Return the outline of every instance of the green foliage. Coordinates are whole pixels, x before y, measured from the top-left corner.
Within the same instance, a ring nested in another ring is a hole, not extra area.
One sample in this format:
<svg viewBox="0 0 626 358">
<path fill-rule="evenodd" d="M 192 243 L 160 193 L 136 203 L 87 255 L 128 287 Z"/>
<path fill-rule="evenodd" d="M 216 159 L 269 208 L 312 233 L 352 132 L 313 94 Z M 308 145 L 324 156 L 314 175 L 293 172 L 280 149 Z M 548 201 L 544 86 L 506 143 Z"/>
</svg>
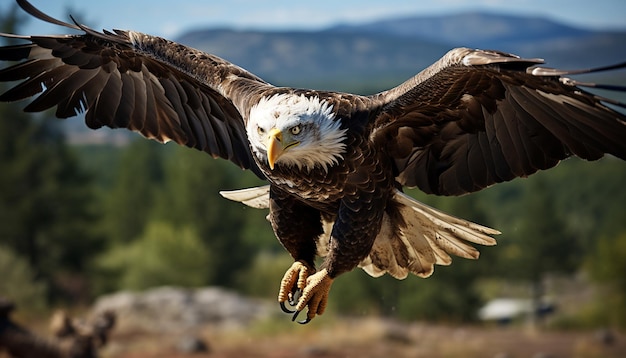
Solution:
<svg viewBox="0 0 626 358">
<path fill-rule="evenodd" d="M 531 191 L 523 191 L 527 195 L 541 195 L 550 201 L 555 213 L 571 239 L 581 252 L 593 252 L 597 238 L 605 236 L 615 236 L 626 230 L 626 210 L 623 210 L 623 204 L 626 200 L 626 191 L 622 189 L 626 178 L 626 166 L 623 161 L 611 156 L 607 157 L 595 162 L 589 162 L 575 158 L 566 160 L 557 167 L 547 172 L 542 172 L 535 175 L 526 180 L 520 180 L 520 186 L 526 186 L 536 181 L 544 181 L 544 188 L 536 194 Z M 582 262 L 580 258 L 576 260 L 578 265 Z"/>
<path fill-rule="evenodd" d="M 278 240 L 275 236 L 268 220 L 267 221 L 268 210 L 261 210 L 248 207 L 243 204 L 236 203 L 235 206 L 238 214 L 242 216 L 245 221 L 241 234 L 245 245 L 262 254 L 265 252 L 270 252 L 274 254 L 286 254 L 289 256 L 280 244 Z M 241 185 L 241 188 L 248 187 L 257 186 L 257 183 Z"/>
<path fill-rule="evenodd" d="M 35 278 L 35 273 L 25 259 L 19 256 L 7 248 L 0 246 L 0 271 L 2 275 L 0 282 L 0 295 L 14 302 L 18 305 L 25 311 L 38 311 L 43 309 L 46 305 L 45 299 L 47 292 L 45 284 Z"/>
<path fill-rule="evenodd" d="M 403 280 L 397 280 L 387 275 L 374 279 L 361 270 L 356 270 L 339 278 L 331 293 L 331 307 L 340 312 L 355 315 L 381 314 L 404 320 L 443 320 L 456 322 L 473 320 L 475 313 L 482 303 L 479 293 L 475 288 L 476 272 L 479 267 L 475 262 L 457 258 L 451 267 L 436 267 L 435 272 L 430 278 L 424 279 L 411 275 Z"/>
<path fill-rule="evenodd" d="M 586 262 L 586 267 L 594 281 L 601 285 L 601 304 L 596 305 L 594 310 L 597 320 L 604 324 L 608 324 L 626 328 L 626 276 L 623 274 L 626 273 L 626 231 L 619 235 L 609 238 L 598 238 L 595 249 Z"/>
<path fill-rule="evenodd" d="M 101 248 L 101 238 L 92 228 L 98 216 L 91 184 L 91 176 L 82 168 L 73 152 L 66 146 L 64 137 L 58 127 L 57 122 L 25 114 L 21 108 L 24 104 L 9 104 L 1 103 L 0 111 L 0 244 L 26 260 L 38 282 L 48 287 L 51 298 L 58 298 L 69 293 L 57 282 L 64 272 L 73 271 L 84 278 L 90 258 Z M 16 5 L 10 12 L 0 15 L 0 22 L 4 32 L 14 32 L 24 17 Z M 4 92 L 4 86 L 0 86 L 0 92 Z M 29 280 L 23 283 L 28 288 Z"/>
<path fill-rule="evenodd" d="M 516 230 L 511 233 L 503 244 L 499 265 L 509 278 L 516 278 L 528 281 L 539 281 L 545 273 L 570 272 L 575 270 L 582 258 L 579 243 L 568 233 L 568 229 L 555 205 L 555 200 L 550 196 L 544 177 L 540 177 L 528 182 L 524 189 L 524 194 L 520 202 L 520 211 L 517 217 Z"/>
<path fill-rule="evenodd" d="M 139 138 L 120 153 L 111 154 L 120 157 L 117 168 L 94 165 L 91 161 L 90 167 L 98 169 L 110 178 L 109 171 L 115 169 L 118 173 L 111 183 L 102 182 L 104 219 L 101 228 L 110 238 L 109 242 L 115 250 L 122 251 L 132 247 L 149 222 L 157 221 L 176 228 L 191 228 L 203 243 L 203 247 L 211 253 L 211 259 L 204 262 L 205 270 L 212 272 L 203 283 L 232 287 L 237 287 L 238 278 L 254 258 L 254 247 L 278 246 L 263 212 L 246 208 L 241 204 L 225 200 L 217 193 L 221 190 L 259 184 L 257 180 L 252 179 L 229 162 L 214 160 L 204 153 L 177 146 L 165 146 Z M 118 277 L 124 273 L 99 266 L 99 291 L 109 291 L 120 287 Z M 92 157 L 83 157 L 86 162 Z M 259 225 L 264 225 L 263 230 L 259 230 Z M 90 152 L 99 151 L 91 147 Z M 266 244 L 259 245 L 259 239 Z"/>
<path fill-rule="evenodd" d="M 63 289 L 56 285 L 56 277 L 63 271 L 83 272 L 91 258 L 101 247 L 100 237 L 93 231 L 93 224 L 96 219 L 97 209 L 94 205 L 90 175 L 81 168 L 77 159 L 65 144 L 64 139 L 55 122 L 26 115 L 16 105 L 0 104 L 0 190 L 0 243 L 26 259 L 38 277 L 46 282 L 54 293 Z"/>
<path fill-rule="evenodd" d="M 596 243 L 595 253 L 594 251 L 587 261 L 587 266 L 593 277 L 597 282 L 612 284 L 621 291 L 626 293 L 626 276 L 623 274 L 626 273 L 626 231 L 619 235 L 609 238 L 599 238 Z"/>
<path fill-rule="evenodd" d="M 237 278 L 237 286 L 243 294 L 275 300 L 277 297 L 280 280 L 285 272 L 291 265 L 294 261 L 285 251 L 277 254 L 266 251 L 261 251 L 255 257 L 253 261 L 247 270 L 241 270 Z"/>
<path fill-rule="evenodd" d="M 169 224 L 161 222 L 150 222 L 141 236 L 129 244 L 120 244 L 109 251 L 99 258 L 96 267 L 106 281 L 99 281 L 100 289 L 106 290 L 112 282 L 115 289 L 124 289 L 139 290 L 161 285 L 172 285 L 194 287 L 203 285 L 210 281 L 212 275 L 210 263 L 213 255 L 208 251 L 194 230 L 188 227 L 176 228 Z"/>
<path fill-rule="evenodd" d="M 481 265 L 477 265 L 477 261 L 456 258 L 450 267 L 437 267 L 433 276 L 425 280 L 415 279 L 409 282 L 402 282 L 399 295 L 401 298 L 398 304 L 397 315 L 405 319 L 417 319 L 434 321 L 441 320 L 452 322 L 465 322 L 475 320 L 475 314 L 483 302 L 477 288 L 477 280 L 481 277 L 478 273 L 482 269 Z"/>
<path fill-rule="evenodd" d="M 255 250 L 244 238 L 243 234 L 246 222 L 245 211 L 241 204 L 227 201 L 218 194 L 220 190 L 238 188 L 242 180 L 243 171 L 231 163 L 221 160 L 214 160 L 205 153 L 176 146 L 166 162 L 166 171 L 163 188 L 160 193 L 157 204 L 159 220 L 167 221 L 178 227 L 186 226 L 194 227 L 208 250 L 214 254 L 210 263 L 215 273 L 211 284 L 229 287 L 234 286 L 238 272 L 246 269 L 253 259 Z"/>
<path fill-rule="evenodd" d="M 104 197 L 105 205 L 105 212 L 103 225 L 108 237 L 114 242 L 129 242 L 139 236 L 143 231 L 148 221 L 152 216 L 154 207 L 163 188 L 164 168 L 164 145 L 141 138 L 132 142 L 122 153 L 116 179 L 112 188 Z"/>
</svg>

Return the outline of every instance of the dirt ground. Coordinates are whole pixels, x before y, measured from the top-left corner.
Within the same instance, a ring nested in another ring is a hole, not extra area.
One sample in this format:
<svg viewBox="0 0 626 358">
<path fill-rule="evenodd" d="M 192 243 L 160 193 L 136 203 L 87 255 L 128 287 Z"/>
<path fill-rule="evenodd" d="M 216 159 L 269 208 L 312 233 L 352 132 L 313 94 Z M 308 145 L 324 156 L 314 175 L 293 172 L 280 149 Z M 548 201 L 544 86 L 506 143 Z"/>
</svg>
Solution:
<svg viewBox="0 0 626 358">
<path fill-rule="evenodd" d="M 260 357 L 284 358 L 293 357 L 357 357 L 361 358 L 424 357 L 434 358 L 441 357 L 482 357 L 505 358 L 527 357 L 536 358 L 587 357 L 626 357 L 626 335 L 615 331 L 602 330 L 585 332 L 569 331 L 534 330 L 522 327 L 474 326 L 451 326 L 422 323 L 407 324 L 373 319 L 346 319 L 336 318 L 324 322 L 323 318 L 304 326 L 292 323 L 269 321 L 252 326 L 217 330 L 209 327 L 193 332 L 162 334 L 135 332 L 117 332 L 111 337 L 110 344 L 101 351 L 101 356 L 107 358 L 192 357 Z M 192 337 L 205 342 L 207 350 L 203 353 L 181 353 L 181 342 Z"/>
</svg>

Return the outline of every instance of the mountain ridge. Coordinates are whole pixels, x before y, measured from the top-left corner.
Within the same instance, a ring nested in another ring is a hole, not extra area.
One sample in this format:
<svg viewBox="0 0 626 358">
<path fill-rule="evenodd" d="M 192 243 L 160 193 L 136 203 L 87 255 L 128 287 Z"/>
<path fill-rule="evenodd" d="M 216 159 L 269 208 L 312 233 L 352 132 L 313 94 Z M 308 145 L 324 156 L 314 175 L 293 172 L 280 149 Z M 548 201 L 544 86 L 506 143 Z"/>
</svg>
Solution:
<svg viewBox="0 0 626 358">
<path fill-rule="evenodd" d="M 543 40 L 547 37 L 573 37 L 591 34 L 598 31 L 565 24 L 540 16 L 522 16 L 482 11 L 470 11 L 444 15 L 426 16 L 419 15 L 385 19 L 375 21 L 359 25 L 338 25 L 328 29 L 332 31 L 358 31 L 362 32 L 373 31 L 411 37 L 418 37 L 438 42 L 445 42 L 455 46 L 474 41 L 498 41 L 511 40 L 516 41 L 534 39 Z"/>
<path fill-rule="evenodd" d="M 314 87 L 328 85 L 329 89 L 345 90 L 353 85 L 344 86 L 340 84 L 357 78 L 363 87 L 379 90 L 415 74 L 435 61 L 451 48 L 462 47 L 493 49 L 514 53 L 524 57 L 540 57 L 546 59 L 550 66 L 571 68 L 597 66 L 623 61 L 626 57 L 626 31 L 602 31 L 579 28 L 543 18 L 481 12 L 468 12 L 449 15 L 431 16 L 410 16 L 377 20 L 360 24 L 338 24 L 319 30 L 280 31 L 215 29 L 211 28 L 189 31 L 176 39 L 181 42 L 227 59 L 270 81 L 281 85 Z"/>
</svg>

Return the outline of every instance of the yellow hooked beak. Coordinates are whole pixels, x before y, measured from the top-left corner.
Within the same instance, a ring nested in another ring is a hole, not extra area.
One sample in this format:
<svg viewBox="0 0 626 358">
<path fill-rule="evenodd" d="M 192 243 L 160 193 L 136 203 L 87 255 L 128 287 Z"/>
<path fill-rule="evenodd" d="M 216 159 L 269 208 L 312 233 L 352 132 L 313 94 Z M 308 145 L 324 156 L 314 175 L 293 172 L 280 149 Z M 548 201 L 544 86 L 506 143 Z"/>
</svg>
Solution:
<svg viewBox="0 0 626 358">
<path fill-rule="evenodd" d="M 275 163 L 282 154 L 288 149 L 299 144 L 298 140 L 294 142 L 289 134 L 285 135 L 278 129 L 274 128 L 269 131 L 266 144 L 267 150 L 268 163 L 271 169 L 274 170 Z"/>
</svg>

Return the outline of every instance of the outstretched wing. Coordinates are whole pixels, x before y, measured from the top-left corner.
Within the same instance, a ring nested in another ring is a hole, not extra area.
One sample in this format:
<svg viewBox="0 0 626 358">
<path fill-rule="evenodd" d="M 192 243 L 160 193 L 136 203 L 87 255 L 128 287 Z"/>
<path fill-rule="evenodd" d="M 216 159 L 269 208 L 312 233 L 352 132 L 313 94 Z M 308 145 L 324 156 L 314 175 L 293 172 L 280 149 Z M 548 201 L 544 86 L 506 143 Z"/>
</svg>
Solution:
<svg viewBox="0 0 626 358">
<path fill-rule="evenodd" d="M 588 160 L 600 159 L 606 152 L 626 160 L 626 116 L 606 106 L 604 101 L 624 107 L 622 103 L 593 95 L 580 89 L 581 83 L 560 76 L 593 71 L 561 71 L 535 66 L 543 60 L 521 58 L 505 53 L 460 48 L 451 51 L 440 60 L 419 74 L 398 87 L 370 97 L 381 105 L 381 111 L 377 117 L 370 137 L 394 159 L 397 179 L 402 185 L 419 188 L 424 192 L 442 195 L 459 195 L 480 190 L 492 184 L 530 175 L 538 170 L 552 167 L 568 156 L 575 155 Z M 626 67 L 624 63 L 619 65 L 596 70 Z M 614 85 L 608 89 L 626 90 Z"/>
<path fill-rule="evenodd" d="M 256 91 L 271 86 L 252 74 L 217 57 L 159 38 L 131 31 L 97 32 L 82 25 L 69 24 L 45 15 L 24 0 L 18 0 L 19 5 L 30 14 L 42 20 L 84 32 L 79 35 L 45 36 L 21 36 L 6 34 L 0 36 L 28 40 L 26 44 L 0 47 L 0 60 L 22 61 L 0 71 L 0 82 L 23 81 L 0 96 L 0 101 L 16 101 L 40 94 L 24 110 L 32 112 L 42 111 L 56 106 L 56 117 L 65 118 L 84 112 L 87 125 L 94 129 L 104 126 L 115 128 L 126 128 L 140 133 L 145 137 L 162 142 L 171 141 L 207 152 L 213 156 L 228 159 L 243 168 L 251 169 L 262 177 L 251 155 L 245 129 L 245 124 L 237 104 L 246 103 L 248 97 Z"/>
</svg>

